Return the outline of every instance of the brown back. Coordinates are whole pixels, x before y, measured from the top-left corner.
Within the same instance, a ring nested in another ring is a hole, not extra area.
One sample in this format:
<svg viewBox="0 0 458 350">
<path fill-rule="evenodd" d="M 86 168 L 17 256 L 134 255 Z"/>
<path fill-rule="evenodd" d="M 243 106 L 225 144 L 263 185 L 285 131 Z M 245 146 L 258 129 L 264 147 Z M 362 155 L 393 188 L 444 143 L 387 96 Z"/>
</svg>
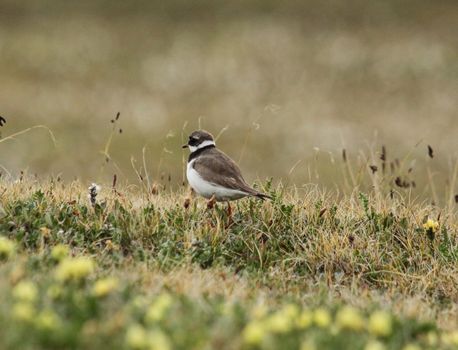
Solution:
<svg viewBox="0 0 458 350">
<path fill-rule="evenodd" d="M 242 191 L 254 195 L 258 194 L 258 192 L 250 187 L 245 181 L 238 166 L 232 159 L 222 152 L 214 147 L 203 149 L 201 154 L 196 158 L 193 164 L 193 168 L 198 172 L 203 179 L 216 185 L 223 186 L 223 187 Z"/>
</svg>

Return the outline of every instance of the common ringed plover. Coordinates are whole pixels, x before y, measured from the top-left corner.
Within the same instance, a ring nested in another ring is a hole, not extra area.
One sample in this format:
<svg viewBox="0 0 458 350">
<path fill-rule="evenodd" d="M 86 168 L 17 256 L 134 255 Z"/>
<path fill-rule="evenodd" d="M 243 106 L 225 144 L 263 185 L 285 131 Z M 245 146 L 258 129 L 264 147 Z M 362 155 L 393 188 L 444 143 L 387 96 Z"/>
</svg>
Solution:
<svg viewBox="0 0 458 350">
<path fill-rule="evenodd" d="M 189 137 L 188 143 L 182 146 L 185 148 L 189 148 L 190 152 L 187 165 L 187 178 L 190 185 L 197 194 L 207 199 L 227 202 L 249 196 L 261 199 L 272 198 L 268 195 L 260 192 L 249 186 L 244 179 L 238 166 L 232 159 L 220 150 L 216 148 L 213 136 L 209 133 L 203 130 L 199 130 L 193 132 Z"/>
</svg>

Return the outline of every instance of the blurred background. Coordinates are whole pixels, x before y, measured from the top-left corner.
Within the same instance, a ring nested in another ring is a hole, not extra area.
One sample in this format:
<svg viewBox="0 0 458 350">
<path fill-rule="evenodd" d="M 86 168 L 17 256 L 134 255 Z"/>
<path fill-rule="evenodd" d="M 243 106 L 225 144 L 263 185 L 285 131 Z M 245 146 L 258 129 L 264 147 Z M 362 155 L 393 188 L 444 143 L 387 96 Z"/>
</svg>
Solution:
<svg viewBox="0 0 458 350">
<path fill-rule="evenodd" d="M 427 164 L 438 174 L 452 173 L 458 149 L 458 6 L 457 1 L 399 0 L 374 1 L 360 0 L 317 0 L 295 1 L 251 0 L 218 1 L 210 0 L 133 1 L 83 0 L 76 2 L 56 0 L 27 1 L 0 0 L 0 113 L 8 122 L 0 129 L 3 138 L 34 125 L 47 125 L 58 141 L 55 147 L 46 130 L 36 129 L 0 144 L 0 165 L 14 175 L 23 170 L 40 177 L 59 176 L 67 180 L 78 177 L 86 181 L 110 181 L 115 172 L 120 179 L 131 180 L 137 178 L 131 162 L 142 172 L 144 153 L 146 166 L 154 181 L 170 177 L 172 184 L 183 181 L 183 161 L 187 154 L 180 147 L 192 130 L 202 127 L 218 136 L 218 146 L 238 161 L 249 182 L 270 178 L 300 185 L 312 182 L 328 186 L 341 182 L 343 162 L 342 149 L 355 168 L 371 176 L 366 165 L 379 162 L 381 145 L 385 145 L 390 159 L 409 157 L 409 167 L 426 169 Z M 433 146 L 435 159 L 427 157 L 427 144 Z M 116 125 L 110 123 L 118 111 L 121 115 Z M 427 171 L 418 170 L 419 183 Z M 104 149 L 112 159 L 106 164 Z M 112 143 L 106 146 L 114 127 Z"/>
</svg>

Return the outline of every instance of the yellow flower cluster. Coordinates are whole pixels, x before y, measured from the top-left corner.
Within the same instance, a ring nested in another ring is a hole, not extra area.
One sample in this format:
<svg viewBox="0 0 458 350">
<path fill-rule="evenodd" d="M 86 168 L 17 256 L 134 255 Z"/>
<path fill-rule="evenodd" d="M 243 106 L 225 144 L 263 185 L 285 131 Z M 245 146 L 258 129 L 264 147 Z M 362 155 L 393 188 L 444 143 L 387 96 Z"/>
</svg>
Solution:
<svg viewBox="0 0 458 350">
<path fill-rule="evenodd" d="M 372 340 L 368 342 L 364 348 L 364 350 L 386 350 L 386 346 L 382 343 L 379 341 Z"/>
<path fill-rule="evenodd" d="M 17 303 L 13 305 L 12 312 L 12 316 L 14 320 L 25 322 L 31 322 L 34 318 L 36 311 L 34 305 L 33 305 L 29 303 Z"/>
<path fill-rule="evenodd" d="M 267 334 L 271 333 L 282 334 L 287 333 L 297 328 L 306 329 L 312 325 L 314 318 L 314 314 L 310 311 L 306 310 L 301 312 L 295 304 L 287 304 L 280 310 L 264 317 L 267 312 L 264 307 L 257 306 L 255 310 L 263 310 L 263 313 L 256 312 L 252 312 L 252 316 L 255 316 L 250 323 L 248 323 L 243 332 L 243 338 L 246 344 L 255 345 L 259 345 Z M 328 313 L 329 319 L 329 324 L 331 321 L 331 317 Z"/>
<path fill-rule="evenodd" d="M 95 283 L 92 290 L 93 295 L 97 297 L 104 297 L 106 296 L 118 288 L 119 285 L 119 281 L 115 278 L 111 277 L 107 277 L 99 280 L 95 282 Z"/>
<path fill-rule="evenodd" d="M 382 337 L 389 336 L 392 332 L 392 318 L 390 314 L 384 311 L 376 311 L 372 313 L 369 319 L 368 329 L 373 335 Z"/>
<path fill-rule="evenodd" d="M 153 330 L 148 330 L 139 324 L 135 324 L 130 326 L 127 330 L 126 335 L 126 344 L 128 348 L 135 350 L 169 350 L 173 348 L 170 341 L 166 334 L 160 330 L 157 329 Z"/>
<path fill-rule="evenodd" d="M 37 287 L 31 282 L 29 281 L 20 281 L 14 288 L 12 292 L 13 297 L 16 301 L 20 302 L 33 303 L 37 299 L 38 293 Z"/>
<path fill-rule="evenodd" d="M 332 317 L 328 310 L 327 310 L 323 308 L 319 308 L 314 311 L 313 318 L 313 320 L 315 325 L 321 328 L 326 328 L 330 326 L 332 322 Z"/>
<path fill-rule="evenodd" d="M 438 230 L 439 226 L 439 222 L 436 221 L 432 219 L 428 219 L 423 225 L 423 227 L 426 231 L 430 231 L 434 233 L 435 232 Z"/>
<path fill-rule="evenodd" d="M 262 321 L 256 320 L 254 320 L 247 324 L 243 331 L 243 338 L 246 344 L 253 345 L 257 345 L 261 343 L 263 339 L 266 334 L 267 333 Z"/>
<path fill-rule="evenodd" d="M 57 244 L 59 245 L 54 246 L 51 251 L 51 255 L 52 259 L 59 262 L 60 261 L 61 261 L 68 256 L 69 252 L 69 247 L 65 245 L 61 244 Z"/>
<path fill-rule="evenodd" d="M 63 295 L 64 289 L 63 291 L 63 286 L 59 284 L 53 284 L 48 287 L 46 295 L 50 298 L 53 299 L 58 299 Z"/>
<path fill-rule="evenodd" d="M 47 331 L 52 331 L 58 328 L 61 322 L 59 318 L 54 311 L 48 309 L 39 313 L 35 321 L 35 324 L 39 329 Z"/>
<path fill-rule="evenodd" d="M 274 333 L 286 333 L 292 330 L 295 325 L 295 322 L 299 314 L 299 310 L 297 306 L 293 304 L 288 304 L 278 311 L 266 318 L 265 323 L 265 327 L 267 331 Z"/>
<path fill-rule="evenodd" d="M 147 323 L 154 323 L 162 320 L 169 309 L 173 303 L 173 299 L 168 293 L 160 294 L 148 309 L 146 314 L 145 319 Z"/>
<path fill-rule="evenodd" d="M 300 350 L 318 350 L 318 349 L 313 340 L 311 339 L 307 339 L 301 343 Z"/>
<path fill-rule="evenodd" d="M 340 309 L 336 315 L 336 324 L 339 329 L 345 329 L 355 331 L 360 331 L 364 329 L 365 325 L 365 321 L 364 319 L 358 310 L 350 306 L 346 306 Z"/>
<path fill-rule="evenodd" d="M 33 322 L 36 312 L 35 308 L 34 303 L 37 299 L 38 295 L 38 290 L 36 286 L 30 281 L 25 280 L 20 282 L 13 288 L 12 293 L 13 298 L 15 303 L 12 308 L 12 315 L 13 319 L 23 322 Z"/>
<path fill-rule="evenodd" d="M 458 330 L 456 330 L 443 334 L 442 337 L 442 341 L 444 344 L 454 348 L 458 348 Z"/>
<path fill-rule="evenodd" d="M 420 346 L 416 344 L 412 343 L 408 344 L 401 349 L 403 350 L 422 350 Z"/>
<path fill-rule="evenodd" d="M 314 313 L 309 310 L 303 310 L 298 317 L 296 322 L 297 326 L 301 329 L 305 329 L 309 328 L 312 324 L 314 315 L 312 314 Z"/>
<path fill-rule="evenodd" d="M 87 277 L 94 271 L 94 263 L 92 259 L 85 257 L 80 257 L 76 258 L 67 258 L 61 261 L 57 268 L 55 272 L 55 276 L 57 280 L 62 282 L 75 281 L 75 282 L 84 280 Z"/>
<path fill-rule="evenodd" d="M 7 259 L 11 257 L 15 252 L 15 243 L 7 238 L 3 237 L 0 237 L 0 259 Z"/>
<path fill-rule="evenodd" d="M 23 302 L 14 304 L 12 310 L 12 316 L 14 320 L 30 324 L 32 324 L 39 329 L 43 331 L 52 331 L 59 327 L 61 323 L 59 318 L 54 311 L 49 309 L 42 311 L 37 314 L 37 310 L 33 304 L 28 302 Z"/>
<path fill-rule="evenodd" d="M 300 311 L 296 305 L 287 305 L 282 309 L 269 315 L 258 317 L 253 317 L 257 313 L 252 313 L 252 319 L 247 325 L 243 332 L 243 338 L 245 343 L 251 345 L 260 345 L 265 337 L 269 334 L 282 333 L 286 333 L 296 329 L 305 330 L 313 325 L 319 328 L 326 329 L 336 333 L 342 330 L 354 331 L 355 332 L 367 331 L 375 337 L 385 337 L 391 335 L 393 328 L 391 315 L 384 311 L 374 311 L 367 320 L 358 309 L 350 306 L 345 306 L 338 310 L 334 321 L 330 312 L 325 308 L 320 307 L 313 311 L 309 310 Z M 373 340 L 366 345 L 366 350 L 382 350 L 386 348 L 381 342 Z M 306 342 L 302 344 L 304 348 L 311 348 L 313 344 Z"/>
</svg>

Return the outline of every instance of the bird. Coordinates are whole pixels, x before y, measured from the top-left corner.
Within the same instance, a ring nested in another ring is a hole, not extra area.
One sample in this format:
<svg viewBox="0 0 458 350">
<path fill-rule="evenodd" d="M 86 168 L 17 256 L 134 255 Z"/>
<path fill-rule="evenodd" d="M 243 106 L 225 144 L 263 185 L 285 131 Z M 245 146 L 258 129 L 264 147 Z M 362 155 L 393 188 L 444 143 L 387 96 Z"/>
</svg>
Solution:
<svg viewBox="0 0 458 350">
<path fill-rule="evenodd" d="M 253 188 L 245 181 L 239 168 L 235 162 L 227 155 L 217 148 L 212 134 L 204 130 L 198 130 L 191 133 L 187 143 L 181 147 L 185 148 L 189 148 L 190 152 L 187 164 L 187 169 L 186 174 L 188 182 L 193 190 L 199 195 L 209 200 L 208 207 L 211 208 L 215 202 L 227 202 L 228 206 L 228 212 L 231 213 L 229 201 L 237 200 L 246 197 L 255 197 L 262 200 L 267 199 L 272 199 L 272 197 Z"/>
</svg>

